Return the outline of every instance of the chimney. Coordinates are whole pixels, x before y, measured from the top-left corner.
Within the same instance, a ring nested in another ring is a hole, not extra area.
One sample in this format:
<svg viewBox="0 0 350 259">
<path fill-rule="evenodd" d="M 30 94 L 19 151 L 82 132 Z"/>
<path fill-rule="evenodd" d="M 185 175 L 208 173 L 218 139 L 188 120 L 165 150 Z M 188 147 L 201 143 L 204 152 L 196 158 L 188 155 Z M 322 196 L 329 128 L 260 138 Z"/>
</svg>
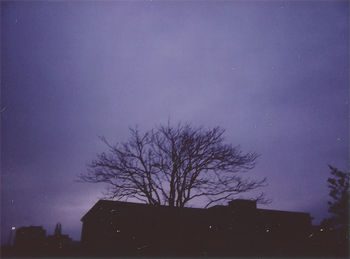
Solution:
<svg viewBox="0 0 350 259">
<path fill-rule="evenodd" d="M 61 236 L 62 235 L 61 232 L 61 224 L 59 223 L 57 223 L 55 228 L 54 235 L 57 236 Z"/>
</svg>

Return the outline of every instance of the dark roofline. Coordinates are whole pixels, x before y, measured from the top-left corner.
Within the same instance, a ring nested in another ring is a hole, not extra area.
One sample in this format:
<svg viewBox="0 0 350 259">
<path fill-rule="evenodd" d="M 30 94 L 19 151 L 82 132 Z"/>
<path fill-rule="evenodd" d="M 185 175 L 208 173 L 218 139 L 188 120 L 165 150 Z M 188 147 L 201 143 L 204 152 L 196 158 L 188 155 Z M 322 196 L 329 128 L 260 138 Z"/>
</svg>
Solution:
<svg viewBox="0 0 350 259">
<path fill-rule="evenodd" d="M 152 208 L 152 207 L 156 208 L 175 209 L 185 209 L 190 210 L 205 211 L 208 209 L 202 208 L 198 208 L 186 207 L 180 208 L 182 207 L 172 207 L 165 205 L 159 205 L 155 206 L 150 204 L 142 203 L 130 202 L 111 200 L 106 200 L 100 199 L 102 200 L 97 201 L 94 205 L 81 219 L 82 222 L 86 216 L 96 209 L 94 208 L 101 204 L 115 205 L 119 204 L 127 206 L 135 206 L 147 208 Z"/>
<path fill-rule="evenodd" d="M 272 213 L 290 213 L 304 215 L 309 215 L 310 217 L 310 213 L 304 212 L 287 211 L 278 210 L 264 209 L 257 209 L 258 211 Z"/>
<path fill-rule="evenodd" d="M 93 207 L 81 218 L 81 221 L 84 221 L 85 218 L 95 210 L 95 208 L 101 204 L 107 204 L 111 206 L 119 204 L 127 206 L 136 206 L 140 207 L 149 208 L 153 207 L 156 208 L 177 209 L 195 210 L 200 211 L 208 211 L 209 209 L 216 208 L 225 208 L 229 209 L 231 207 L 222 205 L 217 205 L 207 208 L 202 208 L 182 207 L 184 208 L 176 207 L 170 207 L 165 205 L 161 205 L 155 206 L 149 204 L 143 203 L 128 202 L 122 201 L 108 200 L 104 200 L 100 199 L 102 200 L 97 201 Z M 311 218 L 310 213 L 302 212 L 286 211 L 278 210 L 262 209 L 256 208 L 257 213 L 258 212 L 267 213 L 272 213 L 297 214 L 301 215 L 308 216 Z"/>
<path fill-rule="evenodd" d="M 186 208 L 184 209 L 201 210 L 207 210 L 203 208 L 184 207 L 183 208 L 179 207 L 171 207 L 167 205 L 153 205 L 145 203 L 128 202 L 122 201 L 110 200 L 106 200 L 100 199 L 95 205 L 98 203 L 109 203 L 114 205 L 115 204 L 123 204 L 129 206 L 139 206 L 146 207 L 163 208 L 181 209 Z"/>
</svg>

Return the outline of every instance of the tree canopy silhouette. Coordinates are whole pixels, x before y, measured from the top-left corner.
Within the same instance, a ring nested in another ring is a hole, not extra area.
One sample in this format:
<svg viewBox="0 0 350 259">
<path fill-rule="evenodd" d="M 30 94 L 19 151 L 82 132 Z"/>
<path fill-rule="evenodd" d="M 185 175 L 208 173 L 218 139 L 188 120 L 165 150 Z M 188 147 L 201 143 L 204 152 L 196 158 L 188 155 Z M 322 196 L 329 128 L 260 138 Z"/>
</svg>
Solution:
<svg viewBox="0 0 350 259">
<path fill-rule="evenodd" d="M 328 186 L 330 190 L 330 196 L 332 199 L 332 201 L 328 201 L 329 207 L 328 211 L 334 215 L 333 217 L 324 220 L 322 224 L 327 225 L 331 225 L 348 230 L 349 224 L 349 185 L 350 173 L 345 173 L 329 165 L 331 172 L 332 177 L 328 178 L 327 183 L 328 181 Z"/>
<path fill-rule="evenodd" d="M 143 134 L 136 128 L 130 128 L 131 137 L 127 142 L 114 144 L 110 144 L 105 138 L 100 138 L 108 146 L 108 151 L 99 154 L 96 159 L 90 164 L 86 173 L 80 175 L 80 179 L 87 182 L 108 184 L 107 194 L 108 198 L 123 200 L 133 198 L 152 205 L 166 205 L 176 207 L 183 207 L 194 199 L 204 197 L 206 201 L 206 207 L 214 203 L 231 199 L 238 194 L 256 189 L 265 185 L 267 179 L 255 180 L 243 177 L 238 173 L 244 173 L 253 168 L 258 157 L 257 153 L 243 153 L 239 147 L 224 143 L 224 130 L 218 127 L 207 129 L 201 127 L 195 128 L 189 124 L 173 126 L 160 126 Z M 264 200 L 263 194 L 255 198 L 260 201 Z"/>
</svg>

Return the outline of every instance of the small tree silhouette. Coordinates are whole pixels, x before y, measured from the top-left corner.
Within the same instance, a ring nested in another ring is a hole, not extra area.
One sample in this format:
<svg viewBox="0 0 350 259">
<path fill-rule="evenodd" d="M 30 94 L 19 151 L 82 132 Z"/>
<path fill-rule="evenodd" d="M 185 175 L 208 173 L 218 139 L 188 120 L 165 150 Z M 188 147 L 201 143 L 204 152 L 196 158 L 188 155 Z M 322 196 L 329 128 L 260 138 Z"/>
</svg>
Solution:
<svg viewBox="0 0 350 259">
<path fill-rule="evenodd" d="M 253 168 L 258 155 L 254 153 L 243 154 L 239 147 L 234 147 L 229 144 L 225 144 L 223 138 L 224 130 L 217 127 L 211 129 L 195 128 L 188 124 L 184 125 L 180 123 L 176 126 L 161 126 L 142 134 L 136 128 L 130 129 L 131 137 L 127 142 L 113 145 L 107 142 L 106 138 L 100 138 L 108 146 L 109 150 L 100 154 L 90 165 L 87 173 L 80 175 L 80 179 L 86 182 L 110 184 L 106 194 L 109 198 L 121 200 L 132 198 L 154 205 L 164 205 L 176 207 L 183 207 L 190 201 L 196 198 L 203 197 L 207 199 L 206 207 L 217 202 L 230 199 L 235 195 L 253 190 L 263 186 L 267 179 L 257 180 L 244 179 L 237 174 Z M 255 198 L 260 201 L 265 201 L 263 194 Z"/>
<path fill-rule="evenodd" d="M 336 168 L 329 166 L 331 173 L 332 177 L 328 178 L 328 186 L 330 189 L 330 196 L 333 200 L 328 202 L 329 206 L 329 210 L 327 210 L 335 216 L 324 220 L 323 223 L 325 225 L 332 225 L 338 228 L 343 228 L 348 231 L 349 223 L 349 183 L 350 173 L 345 173 L 340 171 Z"/>
</svg>

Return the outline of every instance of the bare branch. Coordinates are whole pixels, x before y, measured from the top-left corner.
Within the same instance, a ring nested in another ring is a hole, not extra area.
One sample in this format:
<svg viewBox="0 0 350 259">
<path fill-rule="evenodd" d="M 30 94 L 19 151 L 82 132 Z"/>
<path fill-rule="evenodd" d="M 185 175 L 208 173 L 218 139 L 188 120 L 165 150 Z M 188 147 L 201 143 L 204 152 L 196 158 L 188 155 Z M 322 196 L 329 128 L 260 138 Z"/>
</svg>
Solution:
<svg viewBox="0 0 350 259">
<path fill-rule="evenodd" d="M 110 199 L 126 200 L 132 198 L 154 205 L 165 205 L 183 207 L 189 202 L 200 197 L 206 197 L 208 201 L 207 206 L 225 200 L 232 199 L 235 195 L 265 186 L 266 179 L 258 180 L 252 180 L 242 177 L 241 173 L 245 174 L 253 168 L 258 157 L 256 153 L 243 153 L 239 147 L 224 143 L 224 130 L 217 127 L 212 129 L 194 128 L 189 124 L 182 125 L 180 122 L 177 126 L 173 127 L 168 124 L 142 134 L 135 128 L 130 129 L 130 139 L 123 143 L 110 144 L 104 137 L 100 137 L 101 141 L 105 143 L 108 149 L 97 156 L 96 160 L 91 162 L 86 173 L 79 176 L 81 181 L 87 182 L 108 184 L 107 194 Z M 258 200 L 262 201 L 263 197 L 258 196 Z"/>
</svg>

